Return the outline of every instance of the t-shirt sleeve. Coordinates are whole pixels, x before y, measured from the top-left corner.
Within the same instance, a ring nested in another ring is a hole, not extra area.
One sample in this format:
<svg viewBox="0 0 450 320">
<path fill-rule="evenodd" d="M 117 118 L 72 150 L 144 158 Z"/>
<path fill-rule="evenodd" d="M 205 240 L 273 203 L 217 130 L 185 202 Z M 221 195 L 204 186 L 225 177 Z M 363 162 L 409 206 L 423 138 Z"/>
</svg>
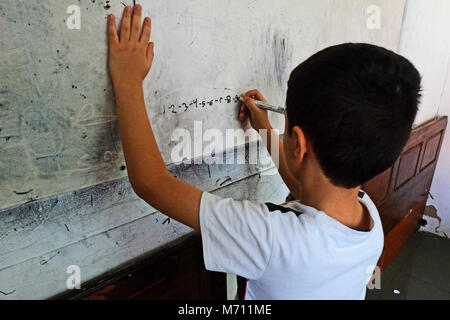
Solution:
<svg viewBox="0 0 450 320">
<path fill-rule="evenodd" d="M 202 196 L 200 207 L 200 224 L 203 248 L 205 266 L 207 270 L 231 273 L 253 280 L 257 279 L 263 275 L 271 257 L 273 238 L 273 232 L 271 226 L 271 220 L 272 216 L 265 204 L 245 200 L 239 201 L 228 198 L 223 198 L 204 192 Z"/>
</svg>

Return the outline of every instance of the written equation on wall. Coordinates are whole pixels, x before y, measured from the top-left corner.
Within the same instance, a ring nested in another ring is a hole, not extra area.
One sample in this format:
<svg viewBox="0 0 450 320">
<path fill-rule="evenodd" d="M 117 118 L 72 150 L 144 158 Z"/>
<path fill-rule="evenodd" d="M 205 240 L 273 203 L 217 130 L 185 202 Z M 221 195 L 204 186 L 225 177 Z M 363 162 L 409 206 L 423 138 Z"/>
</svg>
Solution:
<svg viewBox="0 0 450 320">
<path fill-rule="evenodd" d="M 187 112 L 194 109 L 200 109 L 215 106 L 213 105 L 224 104 L 238 103 L 240 98 L 237 94 L 233 97 L 230 95 L 200 100 L 199 98 L 195 98 L 191 101 L 178 104 L 172 104 L 168 106 L 164 105 L 163 108 L 163 114 L 167 113 L 172 114 L 176 114 L 180 113 Z"/>
</svg>

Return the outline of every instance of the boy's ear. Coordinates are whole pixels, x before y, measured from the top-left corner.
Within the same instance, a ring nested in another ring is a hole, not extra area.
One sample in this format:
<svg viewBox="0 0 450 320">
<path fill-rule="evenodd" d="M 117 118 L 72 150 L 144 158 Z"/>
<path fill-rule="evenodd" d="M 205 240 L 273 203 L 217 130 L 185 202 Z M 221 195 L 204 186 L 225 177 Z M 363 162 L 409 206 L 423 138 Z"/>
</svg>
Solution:
<svg viewBox="0 0 450 320">
<path fill-rule="evenodd" d="M 296 146 L 295 144 L 294 154 L 295 158 L 299 161 L 303 161 L 303 159 L 307 151 L 307 141 L 303 131 L 300 126 L 294 126 L 292 130 L 294 141 L 295 139 Z"/>
</svg>

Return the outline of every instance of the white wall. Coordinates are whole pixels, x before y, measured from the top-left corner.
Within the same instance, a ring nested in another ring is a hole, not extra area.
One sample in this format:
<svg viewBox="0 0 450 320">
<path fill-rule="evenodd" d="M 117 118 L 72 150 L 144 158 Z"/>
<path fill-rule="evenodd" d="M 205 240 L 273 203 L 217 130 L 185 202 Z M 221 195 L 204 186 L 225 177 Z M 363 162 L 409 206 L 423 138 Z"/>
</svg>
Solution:
<svg viewBox="0 0 450 320">
<path fill-rule="evenodd" d="M 429 199 L 428 204 L 436 206 L 437 214 L 442 220 L 440 227 L 438 231 L 444 232 L 450 238 L 450 130 L 448 126 L 446 132 L 442 145 L 440 157 L 436 170 L 431 190 L 434 199 Z M 441 99 L 437 114 L 450 116 L 450 62 L 447 69 L 447 76 L 445 81 Z M 447 37 L 450 37 L 449 28 L 446 32 Z"/>
<path fill-rule="evenodd" d="M 416 65 L 423 77 L 423 93 L 422 102 L 415 123 L 421 124 L 437 116 L 450 115 L 450 81 L 448 76 L 450 69 L 450 21 L 448 17 L 450 13 L 450 0 L 407 0 L 402 30 L 399 44 L 398 53 L 403 55 Z M 450 236 L 450 137 L 449 130 L 447 130 L 430 193 L 435 197 L 428 200 L 428 205 L 434 205 L 437 210 L 437 215 L 441 217 L 442 221 L 440 230 Z"/>
</svg>

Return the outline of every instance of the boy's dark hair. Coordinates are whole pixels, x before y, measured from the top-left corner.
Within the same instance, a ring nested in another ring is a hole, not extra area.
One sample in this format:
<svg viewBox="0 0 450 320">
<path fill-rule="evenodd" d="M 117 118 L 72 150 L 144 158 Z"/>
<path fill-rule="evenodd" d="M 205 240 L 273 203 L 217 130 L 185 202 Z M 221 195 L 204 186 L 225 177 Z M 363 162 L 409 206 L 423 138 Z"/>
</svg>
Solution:
<svg viewBox="0 0 450 320">
<path fill-rule="evenodd" d="M 289 78 L 286 104 L 288 120 L 288 133 L 291 134 L 294 126 L 300 126 L 311 143 L 319 163 L 326 177 L 335 185 L 347 188 L 352 188 L 363 184 L 393 165 L 407 141 L 417 112 L 421 86 L 421 76 L 414 66 L 405 58 L 391 51 L 374 45 L 347 43 L 327 48 L 315 54 L 294 69 Z"/>
</svg>

